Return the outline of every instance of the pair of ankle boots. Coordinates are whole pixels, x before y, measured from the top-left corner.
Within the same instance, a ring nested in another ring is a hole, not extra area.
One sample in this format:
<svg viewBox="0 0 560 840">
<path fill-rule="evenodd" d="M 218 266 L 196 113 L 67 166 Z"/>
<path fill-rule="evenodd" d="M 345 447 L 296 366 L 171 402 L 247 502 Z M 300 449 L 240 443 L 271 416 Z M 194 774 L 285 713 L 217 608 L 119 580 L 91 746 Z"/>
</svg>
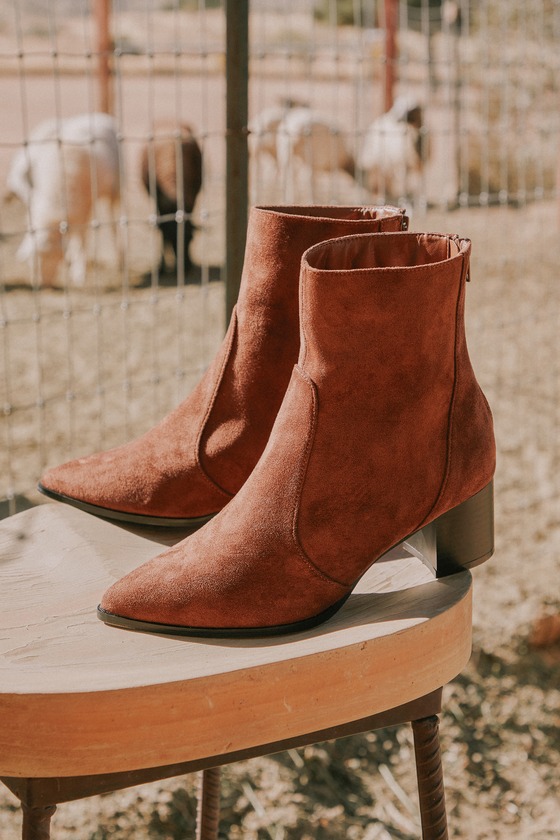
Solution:
<svg viewBox="0 0 560 840">
<path fill-rule="evenodd" d="M 496 462 L 491 412 L 470 365 L 464 329 L 464 298 L 469 269 L 470 242 L 457 236 L 408 232 L 404 212 L 394 208 L 281 207 L 251 209 L 241 291 L 227 334 L 211 366 L 190 396 L 152 430 L 129 444 L 59 466 L 44 474 L 39 487 L 47 495 L 108 518 L 151 525 L 204 527 L 116 582 L 104 595 L 97 614 L 107 623 L 135 630 L 198 636 L 261 636 L 302 630 L 326 620 L 338 610 L 366 570 L 389 549 L 430 526 L 436 546 L 438 577 L 481 563 L 493 553 L 492 479 Z"/>
</svg>

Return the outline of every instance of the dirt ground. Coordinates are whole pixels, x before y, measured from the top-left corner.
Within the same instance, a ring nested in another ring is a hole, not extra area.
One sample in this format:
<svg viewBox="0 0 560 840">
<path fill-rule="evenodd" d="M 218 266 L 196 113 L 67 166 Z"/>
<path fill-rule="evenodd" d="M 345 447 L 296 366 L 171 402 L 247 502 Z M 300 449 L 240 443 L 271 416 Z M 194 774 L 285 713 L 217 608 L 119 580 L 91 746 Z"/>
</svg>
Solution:
<svg viewBox="0 0 560 840">
<path fill-rule="evenodd" d="M 560 840 L 560 643 L 558 639 L 560 544 L 560 285 L 558 281 L 560 253 L 556 205 L 543 202 L 520 208 L 507 207 L 413 213 L 413 229 L 456 231 L 473 239 L 472 281 L 468 290 L 468 329 L 474 365 L 494 411 L 499 452 L 496 492 L 497 549 L 493 560 L 475 571 L 474 650 L 469 666 L 445 690 L 441 732 L 451 838 L 476 840 Z M 213 75 L 204 94 L 221 106 L 206 111 L 197 81 L 186 79 L 181 90 L 195 121 L 207 127 L 208 187 L 197 207 L 200 225 L 193 251 L 201 267 L 182 287 L 173 282 L 155 286 L 148 274 L 159 245 L 145 222 L 150 207 L 138 186 L 130 185 L 128 195 L 130 261 L 125 287 L 110 261 L 94 268 L 84 289 L 32 290 L 25 268 L 15 262 L 16 233 L 25 223 L 21 208 L 2 209 L 2 276 L 5 287 L 0 297 L 6 371 L 0 402 L 18 409 L 2 415 L 0 465 L 8 490 L 22 506 L 39 501 L 31 488 L 43 468 L 76 454 L 111 445 L 145 430 L 188 392 L 208 362 L 223 330 L 223 287 L 219 279 L 223 256 L 221 177 L 223 173 L 222 81 Z M 420 833 L 410 730 L 400 727 L 243 763 L 224 770 L 221 837 L 237 840 L 414 840 Z M 176 840 L 194 835 L 196 779 L 188 776 L 60 806 L 53 820 L 53 836 L 60 840 Z M 129 172 L 134 172 L 139 137 L 144 135 L 151 92 L 147 79 L 127 80 Z M 0 837 L 17 840 L 22 822 L 17 801 L 7 790 L 0 789 Z M 49 115 L 49 81 L 38 76 L 26 91 L 36 120 Z M 6 110 L 17 114 L 22 91 L 12 76 L 0 76 L 0 94 Z M 62 80 L 64 108 L 75 114 L 84 91 L 83 81 L 71 76 Z M 260 202 L 279 199 L 271 172 L 259 186 Z M 171 102 L 173 77 L 158 81 L 157 103 Z M 18 143 L 22 127 L 16 118 L 3 127 L 3 140 Z M 354 187 L 341 180 L 335 186 L 347 204 L 360 198 Z M 9 148 L 2 147 L 0 157 L 2 180 L 9 160 Z M 332 199 L 333 182 L 324 183 L 322 199 Z M 270 81 L 270 97 L 283 87 L 281 81 Z"/>
</svg>

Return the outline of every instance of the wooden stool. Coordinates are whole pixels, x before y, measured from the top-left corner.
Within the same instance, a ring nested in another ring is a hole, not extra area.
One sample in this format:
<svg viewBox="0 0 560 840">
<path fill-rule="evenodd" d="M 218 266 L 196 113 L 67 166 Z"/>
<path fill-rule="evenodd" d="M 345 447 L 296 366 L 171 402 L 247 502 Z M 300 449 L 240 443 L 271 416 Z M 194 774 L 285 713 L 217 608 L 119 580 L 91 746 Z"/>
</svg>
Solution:
<svg viewBox="0 0 560 840">
<path fill-rule="evenodd" d="M 23 803 L 23 840 L 48 840 L 50 819 L 58 803 L 199 770 L 204 771 L 197 837 L 201 840 L 217 838 L 219 765 L 403 722 L 413 722 L 424 840 L 443 840 L 447 835 L 438 734 L 441 687 L 459 673 L 469 659 L 471 644 L 471 575 L 467 572 L 436 581 L 421 561 L 408 555 L 402 547 L 374 565 L 337 615 L 321 627 L 292 636 L 255 640 L 194 640 L 127 632 L 106 626 L 96 618 L 95 608 L 106 586 L 183 535 L 125 528 L 63 505 L 46 504 L 5 520 L 0 527 L 0 778 Z"/>
</svg>

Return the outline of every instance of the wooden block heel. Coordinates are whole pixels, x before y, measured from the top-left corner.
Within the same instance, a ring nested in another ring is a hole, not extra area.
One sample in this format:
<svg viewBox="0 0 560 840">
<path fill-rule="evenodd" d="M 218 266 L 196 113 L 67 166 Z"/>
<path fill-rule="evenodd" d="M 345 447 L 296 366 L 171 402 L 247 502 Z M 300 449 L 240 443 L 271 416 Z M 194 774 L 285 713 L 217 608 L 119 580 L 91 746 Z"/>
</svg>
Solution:
<svg viewBox="0 0 560 840">
<path fill-rule="evenodd" d="M 471 568 L 481 564 L 491 557 L 494 551 L 493 481 L 472 497 L 444 514 L 409 538 L 405 543 L 411 552 L 420 557 L 438 578 L 453 574 L 465 568 Z"/>
</svg>

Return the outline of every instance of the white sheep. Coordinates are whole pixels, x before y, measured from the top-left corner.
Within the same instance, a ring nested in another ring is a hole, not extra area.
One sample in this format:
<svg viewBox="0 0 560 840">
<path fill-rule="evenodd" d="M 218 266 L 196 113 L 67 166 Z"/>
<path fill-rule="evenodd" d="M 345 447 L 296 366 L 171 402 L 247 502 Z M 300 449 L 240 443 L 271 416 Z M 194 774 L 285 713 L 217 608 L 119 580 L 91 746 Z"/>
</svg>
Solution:
<svg viewBox="0 0 560 840">
<path fill-rule="evenodd" d="M 29 227 L 18 250 L 18 259 L 30 261 L 37 269 L 40 280 L 46 285 L 53 285 L 61 260 L 67 259 L 71 281 L 82 285 L 86 275 L 86 237 L 95 203 L 99 199 L 107 199 L 110 203 L 112 219 L 120 198 L 119 152 L 115 120 L 107 114 L 91 113 L 59 120 L 51 119 L 40 124 L 31 132 L 27 144 L 14 156 L 7 180 L 9 192 L 19 197 L 27 206 Z"/>
<path fill-rule="evenodd" d="M 249 141 L 250 153 L 256 161 L 262 156 L 269 156 L 277 164 L 277 135 L 278 129 L 288 110 L 287 106 L 282 105 L 267 107 L 249 122 Z"/>
<path fill-rule="evenodd" d="M 250 127 L 254 139 L 252 145 L 253 154 L 267 153 L 275 160 L 286 200 L 294 201 L 297 182 L 304 178 L 311 200 L 315 200 L 317 189 L 316 179 L 318 173 L 344 171 L 354 177 L 355 171 L 354 158 L 348 150 L 340 128 L 332 121 L 317 113 L 307 106 L 289 103 L 282 108 L 271 108 L 264 111 L 253 121 Z"/>
<path fill-rule="evenodd" d="M 395 100 L 393 107 L 373 122 L 369 127 L 365 135 L 362 148 L 358 158 L 358 166 L 364 185 L 379 201 L 401 202 L 410 197 L 418 200 L 422 186 L 423 169 L 426 157 L 425 136 L 423 131 L 421 106 L 417 102 L 406 97 L 400 97 Z"/>
</svg>

